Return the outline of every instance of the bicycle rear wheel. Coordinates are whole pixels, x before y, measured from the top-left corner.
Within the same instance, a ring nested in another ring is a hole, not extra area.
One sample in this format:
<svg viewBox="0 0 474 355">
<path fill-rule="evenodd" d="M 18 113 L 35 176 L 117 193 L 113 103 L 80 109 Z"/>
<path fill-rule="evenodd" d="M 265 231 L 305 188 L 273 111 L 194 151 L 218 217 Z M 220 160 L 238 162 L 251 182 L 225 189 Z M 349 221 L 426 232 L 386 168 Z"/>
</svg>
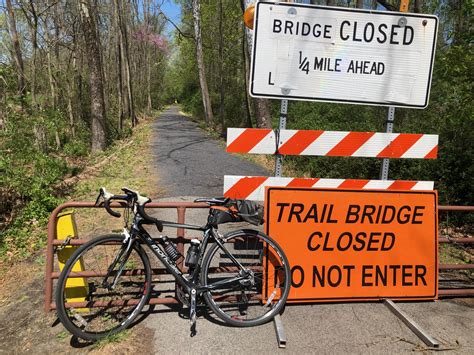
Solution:
<svg viewBox="0 0 474 355">
<path fill-rule="evenodd" d="M 67 330 L 78 337 L 88 340 L 96 340 L 116 333 L 126 328 L 140 312 L 148 300 L 151 289 L 151 269 L 149 260 L 146 254 L 136 241 L 128 253 L 126 251 L 127 244 L 123 244 L 124 236 L 120 235 L 109 235 L 96 238 L 85 244 L 75 251 L 66 264 L 58 280 L 56 292 L 56 304 L 58 317 Z M 123 260 L 124 266 L 121 276 L 115 279 L 117 272 Z M 106 273 L 115 260 L 115 266 L 106 279 Z M 83 272 L 79 278 L 77 272 Z M 111 286 L 115 281 L 115 286 Z"/>
<path fill-rule="evenodd" d="M 201 284 L 212 288 L 204 294 L 206 302 L 216 315 L 229 324 L 234 326 L 245 327 L 260 325 L 269 321 L 282 310 L 288 296 L 291 282 L 290 269 L 287 258 L 277 243 L 263 233 L 253 230 L 239 230 L 224 235 L 223 240 L 224 246 L 246 270 L 242 271 L 216 243 L 210 248 L 204 259 L 201 275 Z"/>
</svg>

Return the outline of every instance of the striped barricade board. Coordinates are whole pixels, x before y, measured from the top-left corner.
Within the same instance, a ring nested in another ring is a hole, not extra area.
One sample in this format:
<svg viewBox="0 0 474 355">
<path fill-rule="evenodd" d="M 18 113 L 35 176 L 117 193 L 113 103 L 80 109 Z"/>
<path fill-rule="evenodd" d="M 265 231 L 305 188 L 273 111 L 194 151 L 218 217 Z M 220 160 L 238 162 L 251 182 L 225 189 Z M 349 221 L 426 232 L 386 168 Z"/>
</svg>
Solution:
<svg viewBox="0 0 474 355">
<path fill-rule="evenodd" d="M 307 178 L 276 177 L 254 176 L 238 176 L 224 175 L 224 196 L 232 198 L 262 201 L 264 200 L 265 187 L 302 187 L 309 188 L 313 187 L 322 188 L 337 188 L 368 189 L 391 190 L 433 190 L 434 185 L 434 181 L 416 181 L 394 180 L 375 180 L 353 179 L 339 179 Z"/>
<path fill-rule="evenodd" d="M 227 128 L 227 152 L 238 153 L 320 156 L 367 157 L 386 158 L 403 158 L 436 159 L 438 148 L 438 135 L 428 134 L 415 134 L 393 133 L 333 131 L 311 130 L 285 130 L 259 129 Z"/>
</svg>

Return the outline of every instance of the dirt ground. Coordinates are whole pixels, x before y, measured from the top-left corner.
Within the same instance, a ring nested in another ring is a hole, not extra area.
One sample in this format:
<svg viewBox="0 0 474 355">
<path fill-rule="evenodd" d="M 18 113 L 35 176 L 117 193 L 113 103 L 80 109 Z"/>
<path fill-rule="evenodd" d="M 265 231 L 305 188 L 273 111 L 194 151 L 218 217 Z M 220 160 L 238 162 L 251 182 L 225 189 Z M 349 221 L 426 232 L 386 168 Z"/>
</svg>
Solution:
<svg viewBox="0 0 474 355">
<path fill-rule="evenodd" d="M 144 354 L 160 353 L 163 349 L 155 349 L 155 328 L 146 328 L 143 321 L 124 334 L 109 342 L 88 343 L 71 336 L 58 321 L 54 312 L 44 313 L 44 280 L 45 262 L 44 251 L 40 251 L 28 259 L 5 270 L 0 270 L 0 335 L 0 354 L 54 354 L 59 353 L 74 354 L 78 353 L 123 354 L 137 353 Z M 120 220 L 107 218 L 96 211 L 88 210 L 78 216 L 78 221 L 81 237 L 120 230 Z M 137 165 L 130 171 L 130 175 L 143 176 L 143 181 L 132 181 L 130 187 L 139 186 L 140 191 L 147 192 L 153 199 L 161 194 L 152 187 L 156 172 L 148 170 L 149 154 L 144 146 L 141 155 L 143 162 L 137 175 Z M 455 249 L 450 247 L 443 249 L 443 263 L 454 263 L 460 260 L 466 263 L 472 263 L 474 253 L 472 248 L 461 248 Z M 474 279 L 472 271 L 462 274 L 450 272 L 443 275 L 447 287 L 456 287 L 460 283 L 468 283 L 472 286 Z M 105 185 L 109 188 L 112 176 L 121 176 L 125 180 L 129 180 L 128 172 L 123 170 L 124 163 L 120 161 L 118 165 L 122 171 L 120 175 L 108 168 L 109 175 L 99 176 L 96 180 L 85 183 L 95 187 Z M 454 300 L 452 301 L 474 308 L 474 298 Z M 87 191 L 80 199 L 87 200 L 93 200 L 92 188 L 84 187 L 82 191 Z M 127 184 L 117 180 L 110 190 L 116 192 L 119 187 Z M 180 319 L 177 314 L 172 313 L 173 323 Z M 81 228 L 83 224 L 88 225 L 88 229 Z M 457 237 L 452 232 L 450 237 Z M 124 161 L 129 160 L 125 154 Z M 162 327 L 169 328 L 168 324 Z"/>
<path fill-rule="evenodd" d="M 73 354 L 78 353 L 124 354 L 135 353 L 149 353 L 153 351 L 153 331 L 139 324 L 121 338 L 114 342 L 93 344 L 87 343 L 72 336 L 64 330 L 63 326 L 58 322 L 54 311 L 47 314 L 43 311 L 44 299 L 44 265 L 42 253 L 38 253 L 5 273 L 0 279 L 0 334 L 0 354 L 40 354 L 63 353 Z"/>
</svg>

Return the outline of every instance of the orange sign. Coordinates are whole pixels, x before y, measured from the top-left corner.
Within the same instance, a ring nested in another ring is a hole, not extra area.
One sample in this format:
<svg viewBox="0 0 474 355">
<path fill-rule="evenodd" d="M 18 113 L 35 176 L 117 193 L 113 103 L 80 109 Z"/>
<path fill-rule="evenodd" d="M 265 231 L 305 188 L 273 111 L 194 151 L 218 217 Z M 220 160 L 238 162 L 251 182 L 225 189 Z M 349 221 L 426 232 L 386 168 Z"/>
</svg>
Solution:
<svg viewBox="0 0 474 355">
<path fill-rule="evenodd" d="M 354 300 L 370 300 L 383 298 L 400 299 L 437 299 L 437 191 L 390 191 L 269 187 L 266 190 L 266 233 L 278 242 L 288 257 L 292 273 L 292 286 L 288 300 L 294 302 Z"/>
</svg>

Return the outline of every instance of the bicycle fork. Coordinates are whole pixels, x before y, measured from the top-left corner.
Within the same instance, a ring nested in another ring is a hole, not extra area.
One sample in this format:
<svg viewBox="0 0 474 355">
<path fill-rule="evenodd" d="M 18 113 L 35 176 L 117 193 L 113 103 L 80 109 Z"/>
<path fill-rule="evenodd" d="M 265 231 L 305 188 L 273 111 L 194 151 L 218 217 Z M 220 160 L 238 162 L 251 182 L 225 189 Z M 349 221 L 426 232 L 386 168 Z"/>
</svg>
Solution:
<svg viewBox="0 0 474 355">
<path fill-rule="evenodd" d="M 130 234 L 126 228 L 124 228 L 123 233 L 125 237 L 120 251 L 111 264 L 108 269 L 105 277 L 102 283 L 102 286 L 110 290 L 114 289 L 122 273 L 126 263 L 132 251 L 132 247 L 133 239 Z M 109 283 L 108 280 L 116 265 L 120 260 L 120 264 L 115 276 L 114 277 L 112 283 Z"/>
</svg>

